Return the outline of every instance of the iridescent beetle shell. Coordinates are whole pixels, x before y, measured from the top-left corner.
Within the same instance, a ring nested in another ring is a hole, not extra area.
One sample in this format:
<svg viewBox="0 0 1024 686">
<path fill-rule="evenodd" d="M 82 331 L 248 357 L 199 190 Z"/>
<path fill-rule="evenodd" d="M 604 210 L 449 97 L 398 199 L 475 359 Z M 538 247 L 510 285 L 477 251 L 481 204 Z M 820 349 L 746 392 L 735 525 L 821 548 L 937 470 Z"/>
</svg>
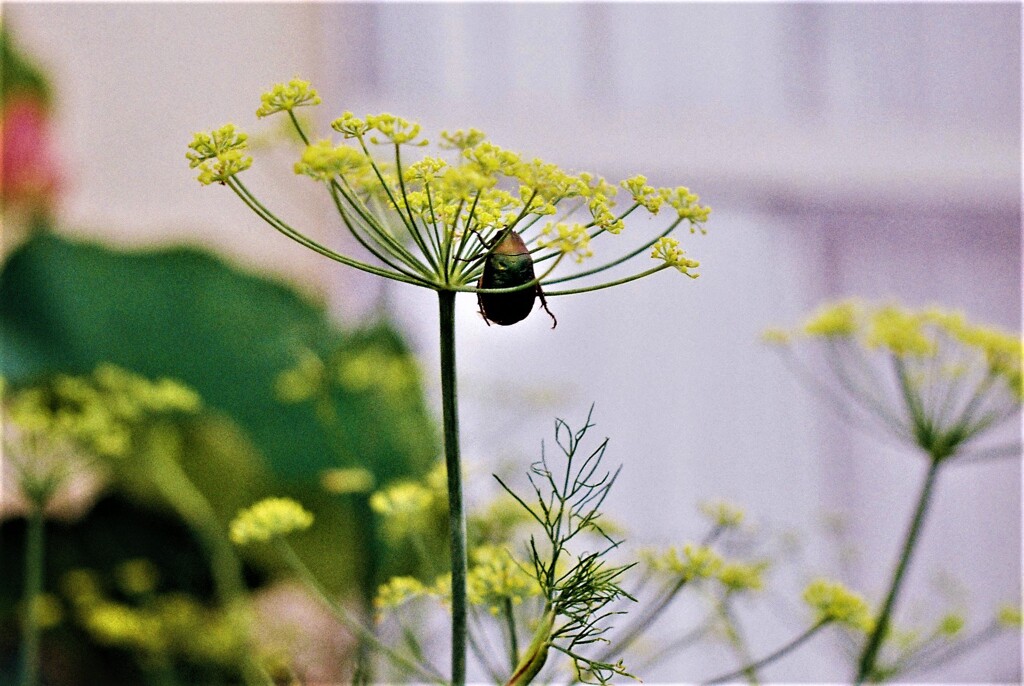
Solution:
<svg viewBox="0 0 1024 686">
<path fill-rule="evenodd" d="M 510 288 L 528 283 L 536 278 L 531 254 L 521 236 L 514 231 L 508 231 L 493 248 L 485 262 L 483 272 L 478 283 L 478 288 Z M 506 326 L 523 321 L 531 312 L 538 296 L 542 305 L 554 321 L 553 328 L 558 322 L 548 309 L 541 286 L 537 284 L 532 287 L 509 293 L 495 294 L 478 293 L 478 302 L 481 313 L 486 322 Z"/>
</svg>

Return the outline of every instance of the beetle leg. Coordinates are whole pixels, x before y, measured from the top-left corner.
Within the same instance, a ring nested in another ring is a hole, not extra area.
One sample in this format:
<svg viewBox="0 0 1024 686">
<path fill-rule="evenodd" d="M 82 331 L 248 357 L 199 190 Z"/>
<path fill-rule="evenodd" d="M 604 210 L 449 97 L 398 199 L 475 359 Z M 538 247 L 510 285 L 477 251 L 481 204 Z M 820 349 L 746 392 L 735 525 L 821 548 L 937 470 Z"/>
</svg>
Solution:
<svg viewBox="0 0 1024 686">
<path fill-rule="evenodd" d="M 539 297 L 540 302 L 542 307 L 549 315 L 553 321 L 552 329 L 557 328 L 557 319 L 553 313 L 549 309 L 542 289 L 539 284 L 536 287 L 536 292 Z"/>
<path fill-rule="evenodd" d="M 484 320 L 487 325 L 490 326 L 492 322 L 488 318 L 485 312 L 484 313 L 483 304 L 478 297 L 478 311 L 480 315 Z"/>
</svg>

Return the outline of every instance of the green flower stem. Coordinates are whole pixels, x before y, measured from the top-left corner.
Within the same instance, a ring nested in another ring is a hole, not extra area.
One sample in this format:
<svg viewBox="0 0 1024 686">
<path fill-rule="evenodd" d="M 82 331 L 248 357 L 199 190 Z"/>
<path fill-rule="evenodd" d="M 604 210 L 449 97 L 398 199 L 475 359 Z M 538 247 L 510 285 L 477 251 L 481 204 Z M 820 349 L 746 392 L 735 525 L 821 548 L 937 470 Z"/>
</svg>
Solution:
<svg viewBox="0 0 1024 686">
<path fill-rule="evenodd" d="M 32 503 L 28 517 L 25 568 L 25 585 L 23 598 L 21 664 L 21 686 L 37 686 L 39 682 L 40 658 L 40 638 L 41 630 L 38 619 L 38 599 L 42 593 L 43 581 L 45 516 L 43 503 Z"/>
<path fill-rule="evenodd" d="M 423 252 L 432 263 L 435 269 L 439 266 L 431 260 L 432 253 L 419 230 L 419 227 L 415 219 L 409 206 L 400 153 L 400 145 L 395 143 L 394 147 L 395 153 L 396 173 L 398 178 L 400 191 L 402 198 L 402 206 L 404 207 L 409 220 L 409 225 L 412 231 L 414 240 L 421 248 Z M 440 245 L 435 253 L 441 258 Z M 396 207 L 396 211 L 401 215 L 401 207 Z M 442 270 L 438 270 L 440 276 Z"/>
<path fill-rule="evenodd" d="M 667 591 L 663 593 L 661 598 L 627 628 L 622 636 L 616 639 L 613 645 L 600 656 L 599 661 L 606 661 L 610 659 L 614 652 L 622 653 L 653 626 L 658 617 L 665 611 L 690 579 L 683 577 L 676 581 Z M 709 546 L 721 536 L 725 529 L 720 526 L 714 526 L 701 541 L 701 546 Z"/>
<path fill-rule="evenodd" d="M 345 193 L 341 186 L 332 181 L 326 184 L 340 216 L 351 234 L 361 246 L 382 262 L 393 269 L 413 279 L 422 280 L 424 278 L 414 271 L 423 267 L 416 260 L 403 249 L 395 249 L 400 245 L 388 234 L 371 227 L 371 230 L 363 228 L 377 247 L 401 260 L 402 264 L 394 263 L 367 241 L 345 209 L 341 201 L 341 197 L 345 197 Z M 351 205 L 353 203 L 346 198 Z"/>
<path fill-rule="evenodd" d="M 223 607 L 229 609 L 244 606 L 247 595 L 241 563 L 225 533 L 223 525 L 207 499 L 195 486 L 175 459 L 160 450 L 151 450 L 147 473 L 163 497 L 196 532 L 209 555 L 215 591 Z M 273 682 L 253 656 L 248 654 L 242 665 L 244 682 L 248 684 L 269 684 Z"/>
<path fill-rule="evenodd" d="M 927 651 L 923 654 L 919 653 L 911 655 L 905 663 L 899 666 L 898 675 L 905 675 L 914 672 L 930 671 L 957 658 L 969 653 L 982 646 L 1006 630 L 995 621 L 983 629 L 951 646 L 946 646 Z"/>
<path fill-rule="evenodd" d="M 315 595 L 319 601 L 329 609 L 340 622 L 360 640 L 365 642 L 383 655 L 395 665 L 414 674 L 426 683 L 439 684 L 447 684 L 444 678 L 425 667 L 393 650 L 380 640 L 347 612 L 344 608 L 331 598 L 316 578 L 287 542 L 277 538 L 274 542 L 277 550 L 302 581 Z"/>
<path fill-rule="evenodd" d="M 519 653 L 516 622 L 515 620 L 513 603 L 510 598 L 506 597 L 503 603 L 503 610 L 506 620 L 509 637 L 509 652 L 511 664 L 513 671 L 519 662 Z"/>
<path fill-rule="evenodd" d="M 636 209 L 640 206 L 639 203 L 635 203 L 615 219 L 620 221 L 624 219 Z M 602 226 L 588 234 L 588 239 L 593 240 L 602 234 L 609 231 Z M 584 228 L 592 228 L 597 226 L 597 220 L 592 221 L 584 225 Z M 543 246 L 538 246 L 530 250 L 531 254 L 544 250 Z M 571 214 L 577 210 L 578 206 L 560 219 L 565 222 Z M 528 244 L 539 239 L 543 234 L 541 233 L 534 237 L 530 241 L 526 241 Z M 641 247 L 636 254 L 643 251 L 647 247 Z M 540 260 L 549 259 L 553 255 L 548 255 Z M 673 228 L 681 221 L 680 219 L 673 224 Z M 533 225 L 536 220 L 533 221 L 526 228 Z M 538 215 L 537 219 L 541 218 Z M 655 243 L 657 238 L 656 236 Z"/>
<path fill-rule="evenodd" d="M 373 601 L 376 593 L 380 568 L 378 552 L 379 536 L 374 515 L 370 507 L 368 494 L 359 493 L 353 495 L 352 502 L 359 535 L 366 548 L 365 559 L 359 574 L 359 588 L 363 621 L 372 628 L 373 616 Z M 342 422 L 335 403 L 325 387 L 319 395 L 316 405 L 316 413 L 321 425 L 329 437 L 331 446 L 340 465 L 351 466 L 354 461 L 345 447 L 346 443 Z M 360 638 L 357 654 L 357 675 L 359 683 L 373 683 L 372 665 L 369 656 L 369 645 Z"/>
<path fill-rule="evenodd" d="M 660 238 L 667 236 L 684 220 L 680 218 L 673 222 L 665 229 L 657 235 L 637 248 L 614 260 L 601 266 L 580 272 L 578 272 L 551 281 L 548 283 L 559 283 L 584 277 L 599 273 L 623 263 L 639 255 L 654 246 Z M 543 261 L 550 258 L 550 256 L 544 256 L 535 261 Z"/>
<path fill-rule="evenodd" d="M 635 668 L 641 670 L 651 667 L 660 662 L 668 656 L 677 654 L 688 648 L 705 637 L 713 630 L 715 622 L 713 617 L 708 619 L 670 643 L 662 647 L 656 652 Z"/>
<path fill-rule="evenodd" d="M 398 209 L 397 213 L 403 224 L 427 260 L 432 270 L 439 271 L 434 256 L 427 248 L 423 242 L 415 223 L 408 223 L 406 216 L 402 214 L 399 204 L 369 151 L 362 136 L 357 136 L 357 140 L 370 163 L 381 186 L 385 191 L 391 204 Z M 400 166 L 396 171 L 400 180 L 402 172 Z"/>
<path fill-rule="evenodd" d="M 191 481 L 174 458 L 159 450 L 151 450 L 150 455 L 148 474 L 164 498 L 199 535 L 211 559 L 211 568 L 215 588 L 222 604 L 228 608 L 246 594 L 241 564 L 225 532 L 223 525 L 207 500 Z"/>
<path fill-rule="evenodd" d="M 613 281 L 593 286 L 559 291 L 545 291 L 545 295 L 549 297 L 578 294 L 600 290 L 624 284 L 650 276 L 672 266 L 666 262 L 653 268 L 637 274 Z"/>
<path fill-rule="evenodd" d="M 554 647 L 551 642 L 551 638 L 556 616 L 554 608 L 548 607 L 538 625 L 530 644 L 525 651 L 522 658 L 515 668 L 512 675 L 504 686 L 524 686 L 531 683 L 545 665 L 550 648 Z"/>
<path fill-rule="evenodd" d="M 233 177 L 227 181 L 227 185 L 261 218 L 281 233 L 302 245 L 332 260 L 372 274 L 416 285 L 429 285 L 423 279 L 414 279 L 398 273 L 363 263 L 340 254 L 327 248 L 312 240 L 286 224 L 271 213 L 256 200 L 242 183 Z"/>
<path fill-rule="evenodd" d="M 917 542 L 928 510 L 939 469 L 943 462 L 937 459 L 932 459 L 921 490 L 910 526 L 896 567 L 894 571 L 888 594 L 862 652 L 855 683 L 860 684 L 871 677 L 876 665 L 879 651 L 887 635 L 891 616 L 899 594 L 903 580 Z"/>
<path fill-rule="evenodd" d="M 717 607 L 717 613 L 724 626 L 725 635 L 730 644 L 744 666 L 740 668 L 744 676 L 751 685 L 755 686 L 760 682 L 757 672 L 758 666 L 754 662 L 747 647 L 746 642 L 740 630 L 738 623 L 729 608 L 727 601 L 723 600 Z"/>
<path fill-rule="evenodd" d="M 762 668 L 780 659 L 797 648 L 808 640 L 831 621 L 826 619 L 820 621 L 782 647 L 765 657 L 725 674 L 720 675 L 702 683 L 708 685 L 730 681 L 744 675 L 750 671 Z"/>
<path fill-rule="evenodd" d="M 439 304 L 442 410 L 449 507 L 450 557 L 451 562 L 452 656 L 451 683 L 455 686 L 464 686 L 466 673 L 467 615 L 466 577 L 467 573 L 466 526 L 461 475 L 456 374 L 455 321 L 455 291 L 438 291 Z"/>
</svg>

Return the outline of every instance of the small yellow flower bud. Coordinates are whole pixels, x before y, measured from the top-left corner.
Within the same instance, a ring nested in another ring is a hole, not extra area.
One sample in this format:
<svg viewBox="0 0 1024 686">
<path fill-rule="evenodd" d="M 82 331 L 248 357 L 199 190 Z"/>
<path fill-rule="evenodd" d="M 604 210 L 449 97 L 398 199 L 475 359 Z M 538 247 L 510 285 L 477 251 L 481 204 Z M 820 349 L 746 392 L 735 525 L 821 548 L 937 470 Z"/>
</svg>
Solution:
<svg viewBox="0 0 1024 686">
<path fill-rule="evenodd" d="M 675 267 L 682 273 L 692 278 L 696 278 L 700 275 L 688 271 L 699 266 L 699 262 L 685 257 L 685 253 L 681 248 L 678 240 L 671 237 L 661 237 L 655 244 L 651 253 L 651 257 L 655 259 L 662 259 L 669 265 Z"/>
<path fill-rule="evenodd" d="M 321 100 L 316 91 L 311 86 L 309 82 L 298 78 L 294 78 L 286 84 L 282 83 L 276 84 L 268 91 L 261 95 L 261 105 L 256 111 L 256 116 L 262 118 L 278 112 L 290 111 L 299 106 L 312 106 L 320 104 Z"/>
<path fill-rule="evenodd" d="M 964 617 L 955 613 L 949 613 L 942 617 L 937 627 L 937 632 L 948 637 L 954 637 L 961 633 L 966 623 Z"/>
<path fill-rule="evenodd" d="M 200 172 L 196 179 L 203 185 L 210 185 L 214 183 L 224 184 L 232 176 L 251 167 L 253 161 L 252 157 L 243 155 L 240 150 L 232 150 L 221 153 L 216 156 L 216 162 L 206 161 L 199 165 Z"/>
<path fill-rule="evenodd" d="M 416 578 L 408 576 L 397 576 L 390 579 L 379 587 L 377 594 L 372 603 L 380 615 L 385 610 L 396 608 L 413 599 L 427 595 L 429 592 L 426 586 Z"/>
</svg>

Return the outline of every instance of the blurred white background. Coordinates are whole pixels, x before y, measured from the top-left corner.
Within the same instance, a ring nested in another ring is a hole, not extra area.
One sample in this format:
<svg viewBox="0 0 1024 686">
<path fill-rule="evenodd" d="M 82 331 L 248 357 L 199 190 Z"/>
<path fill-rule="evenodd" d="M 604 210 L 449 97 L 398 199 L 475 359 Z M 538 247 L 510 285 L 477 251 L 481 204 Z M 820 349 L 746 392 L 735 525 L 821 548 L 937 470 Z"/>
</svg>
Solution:
<svg viewBox="0 0 1024 686">
<path fill-rule="evenodd" d="M 230 121 L 252 130 L 259 92 L 298 74 L 317 85 L 326 103 L 316 114 L 322 125 L 348 108 L 358 113 L 387 110 L 421 121 L 428 131 L 477 126 L 499 144 L 614 179 L 642 171 L 658 185 L 688 185 L 714 208 L 707 236 L 682 237 L 688 253 L 703 263 L 697 282 L 665 274 L 618 289 L 550 301 L 560 325 L 553 332 L 545 315 L 507 329 L 485 326 L 468 296 L 459 311 L 460 375 L 467 458 L 479 465 L 480 485 L 491 467 L 509 459 L 526 466 L 558 415 L 579 423 L 594 402 L 598 433 L 612 437 L 609 459 L 626 465 L 608 508 L 639 543 L 681 543 L 700 533 L 693 506 L 704 498 L 725 497 L 747 506 L 751 517 L 777 531 L 798 529 L 812 538 L 806 573 L 838 574 L 874 599 L 883 593 L 925 464 L 908 451 L 847 428 L 792 379 L 757 334 L 771 324 L 791 325 L 823 299 L 854 295 L 963 308 L 976 320 L 1021 329 L 1021 7 L 1013 4 L 386 4 L 6 4 L 2 18 L 55 78 L 61 156 L 70 181 L 61 216 L 72 231 L 134 245 L 184 240 L 226 251 L 250 267 L 275 271 L 328 299 L 343 321 L 363 316 L 385 301 L 407 327 L 431 379 L 436 368 L 434 300 L 430 293 L 360 279 L 277 235 L 218 188 L 200 188 L 183 157 L 192 132 Z M 899 616 L 941 601 L 929 583 L 941 572 L 961 580 L 975 625 L 1021 593 L 1021 461 L 1004 460 L 945 471 Z M 316 187 L 290 179 L 291 160 L 282 156 L 252 170 L 249 184 L 282 214 L 324 241 L 344 241 Z M 945 682 L 1020 682 L 1020 637 L 1007 636 L 966 659 L 920 678 Z M 768 679 L 809 682 L 844 678 L 825 640 L 764 672 Z M 697 651 L 644 676 L 646 683 L 698 680 L 733 658 L 724 649 Z M 745 622 L 755 655 L 771 650 L 795 630 L 765 603 Z M 838 546 L 821 537 L 824 512 L 841 512 L 861 550 L 842 570 Z M 665 634 L 687 627 L 686 616 L 667 620 Z"/>
</svg>

